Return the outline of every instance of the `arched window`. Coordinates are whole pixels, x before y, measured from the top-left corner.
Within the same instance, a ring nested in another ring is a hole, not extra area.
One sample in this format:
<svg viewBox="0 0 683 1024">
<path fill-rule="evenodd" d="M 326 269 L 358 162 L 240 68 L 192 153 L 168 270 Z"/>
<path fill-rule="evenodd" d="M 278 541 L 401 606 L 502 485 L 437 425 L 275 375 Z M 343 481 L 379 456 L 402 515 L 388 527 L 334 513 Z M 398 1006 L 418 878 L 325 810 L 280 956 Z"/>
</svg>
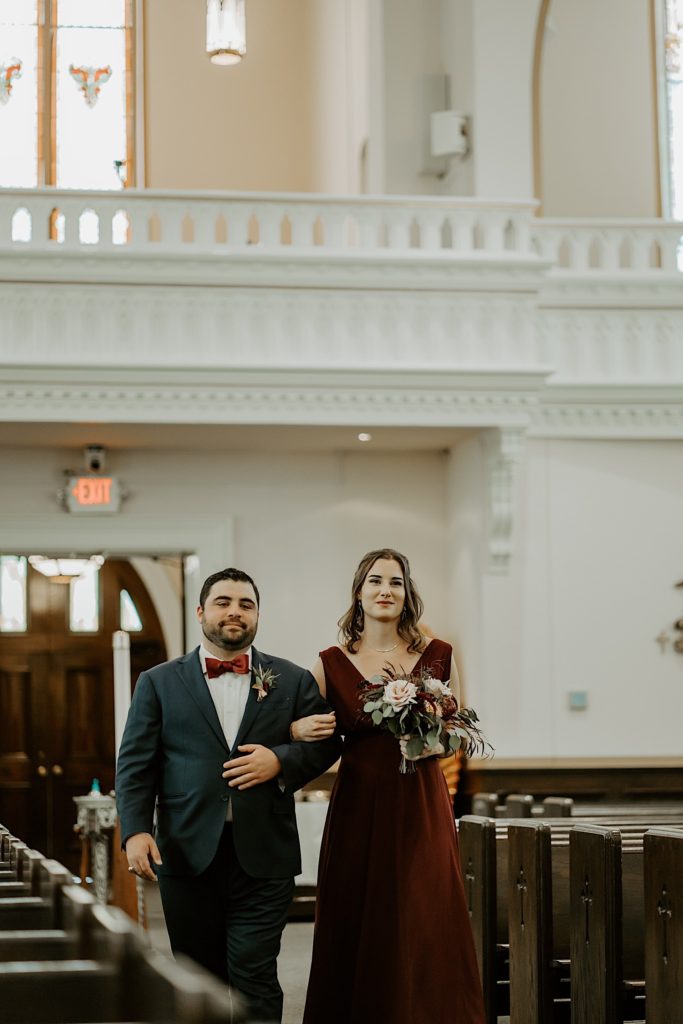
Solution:
<svg viewBox="0 0 683 1024">
<path fill-rule="evenodd" d="M 134 113 L 135 83 L 135 49 L 134 20 L 136 0 L 1 0 L 0 13 L 0 187 L 32 187 L 48 185 L 64 188 L 116 190 L 136 182 Z"/>
<path fill-rule="evenodd" d="M 659 126 L 661 165 L 662 212 L 664 216 L 683 219 L 683 0 L 655 0 L 657 52 Z"/>
</svg>

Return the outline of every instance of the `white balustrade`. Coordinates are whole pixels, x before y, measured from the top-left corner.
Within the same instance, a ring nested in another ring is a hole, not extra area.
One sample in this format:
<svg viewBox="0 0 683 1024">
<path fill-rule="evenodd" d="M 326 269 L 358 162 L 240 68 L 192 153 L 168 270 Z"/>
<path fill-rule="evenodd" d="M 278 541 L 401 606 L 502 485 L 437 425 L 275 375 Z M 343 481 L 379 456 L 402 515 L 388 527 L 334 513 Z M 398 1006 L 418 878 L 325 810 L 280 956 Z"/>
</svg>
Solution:
<svg viewBox="0 0 683 1024">
<path fill-rule="evenodd" d="M 528 261 L 540 257 L 561 274 L 677 273 L 683 224 L 662 220 L 587 220 L 534 218 L 534 201 L 487 202 L 479 199 L 444 197 L 340 197 L 299 194 L 205 193 L 135 190 L 120 192 L 78 192 L 50 189 L 24 190 L 0 189 L 0 252 L 14 249 L 51 250 L 58 245 L 65 250 L 148 249 L 161 256 L 165 251 L 187 253 L 232 251 L 281 251 L 289 258 L 298 251 L 320 250 L 381 255 L 385 258 L 411 250 L 460 260 L 504 257 Z"/>
<path fill-rule="evenodd" d="M 416 248 L 428 253 L 447 251 L 460 258 L 477 251 L 498 253 L 506 249 L 523 258 L 533 259 L 529 229 L 519 229 L 531 219 L 535 202 L 488 203 L 474 199 L 395 197 L 339 197 L 296 194 L 202 193 L 128 190 L 122 193 L 92 192 L 81 193 L 54 189 L 22 190 L 0 189 L 0 250 L 20 242 L 34 249 L 63 245 L 65 249 L 94 248 L 159 246 L 162 250 L 208 250 L 224 244 L 232 250 L 255 245 L 268 250 L 317 248 L 370 252 Z M 63 240 L 55 228 L 56 211 L 64 217 Z M 17 216 L 22 209 L 29 215 Z"/>
<path fill-rule="evenodd" d="M 683 223 L 658 219 L 610 220 L 539 219 L 531 221 L 531 236 L 537 252 L 561 271 L 583 274 L 599 271 L 607 273 L 621 273 L 625 271 L 675 273 L 679 270 L 679 249 L 683 228 Z"/>
</svg>

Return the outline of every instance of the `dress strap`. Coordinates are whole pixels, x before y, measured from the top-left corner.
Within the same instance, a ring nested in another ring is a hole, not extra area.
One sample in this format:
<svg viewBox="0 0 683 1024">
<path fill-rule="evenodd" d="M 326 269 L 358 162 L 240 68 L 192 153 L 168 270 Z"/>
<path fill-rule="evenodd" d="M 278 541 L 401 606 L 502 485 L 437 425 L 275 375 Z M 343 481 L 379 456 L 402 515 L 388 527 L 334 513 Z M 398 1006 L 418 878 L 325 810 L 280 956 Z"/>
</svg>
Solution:
<svg viewBox="0 0 683 1024">
<path fill-rule="evenodd" d="M 451 669 L 452 645 L 435 637 L 430 643 L 425 651 L 424 660 L 425 665 L 428 665 L 439 677 L 443 681 L 450 679 Z"/>
</svg>

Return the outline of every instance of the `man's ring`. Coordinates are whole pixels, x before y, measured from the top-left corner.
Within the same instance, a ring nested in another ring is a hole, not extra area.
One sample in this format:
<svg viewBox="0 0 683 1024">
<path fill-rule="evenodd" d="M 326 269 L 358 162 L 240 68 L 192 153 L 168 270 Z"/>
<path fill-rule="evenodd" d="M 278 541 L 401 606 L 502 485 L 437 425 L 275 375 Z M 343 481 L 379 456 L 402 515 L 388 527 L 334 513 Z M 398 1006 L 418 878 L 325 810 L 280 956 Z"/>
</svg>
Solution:
<svg viewBox="0 0 683 1024">
<path fill-rule="evenodd" d="M 133 873 L 135 872 L 135 868 L 131 866 L 128 867 L 128 871 L 129 873 Z"/>
</svg>

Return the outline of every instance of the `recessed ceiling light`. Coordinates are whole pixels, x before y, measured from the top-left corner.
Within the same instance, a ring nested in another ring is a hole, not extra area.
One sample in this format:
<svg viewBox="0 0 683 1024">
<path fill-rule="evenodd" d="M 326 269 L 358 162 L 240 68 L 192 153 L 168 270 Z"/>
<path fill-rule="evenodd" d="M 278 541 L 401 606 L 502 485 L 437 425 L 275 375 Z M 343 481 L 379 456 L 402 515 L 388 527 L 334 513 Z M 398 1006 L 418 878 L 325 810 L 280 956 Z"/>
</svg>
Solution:
<svg viewBox="0 0 683 1024">
<path fill-rule="evenodd" d="M 372 439 L 372 435 L 369 433 L 362 432 L 358 434 L 358 440 L 361 442 L 370 442 Z"/>
</svg>

